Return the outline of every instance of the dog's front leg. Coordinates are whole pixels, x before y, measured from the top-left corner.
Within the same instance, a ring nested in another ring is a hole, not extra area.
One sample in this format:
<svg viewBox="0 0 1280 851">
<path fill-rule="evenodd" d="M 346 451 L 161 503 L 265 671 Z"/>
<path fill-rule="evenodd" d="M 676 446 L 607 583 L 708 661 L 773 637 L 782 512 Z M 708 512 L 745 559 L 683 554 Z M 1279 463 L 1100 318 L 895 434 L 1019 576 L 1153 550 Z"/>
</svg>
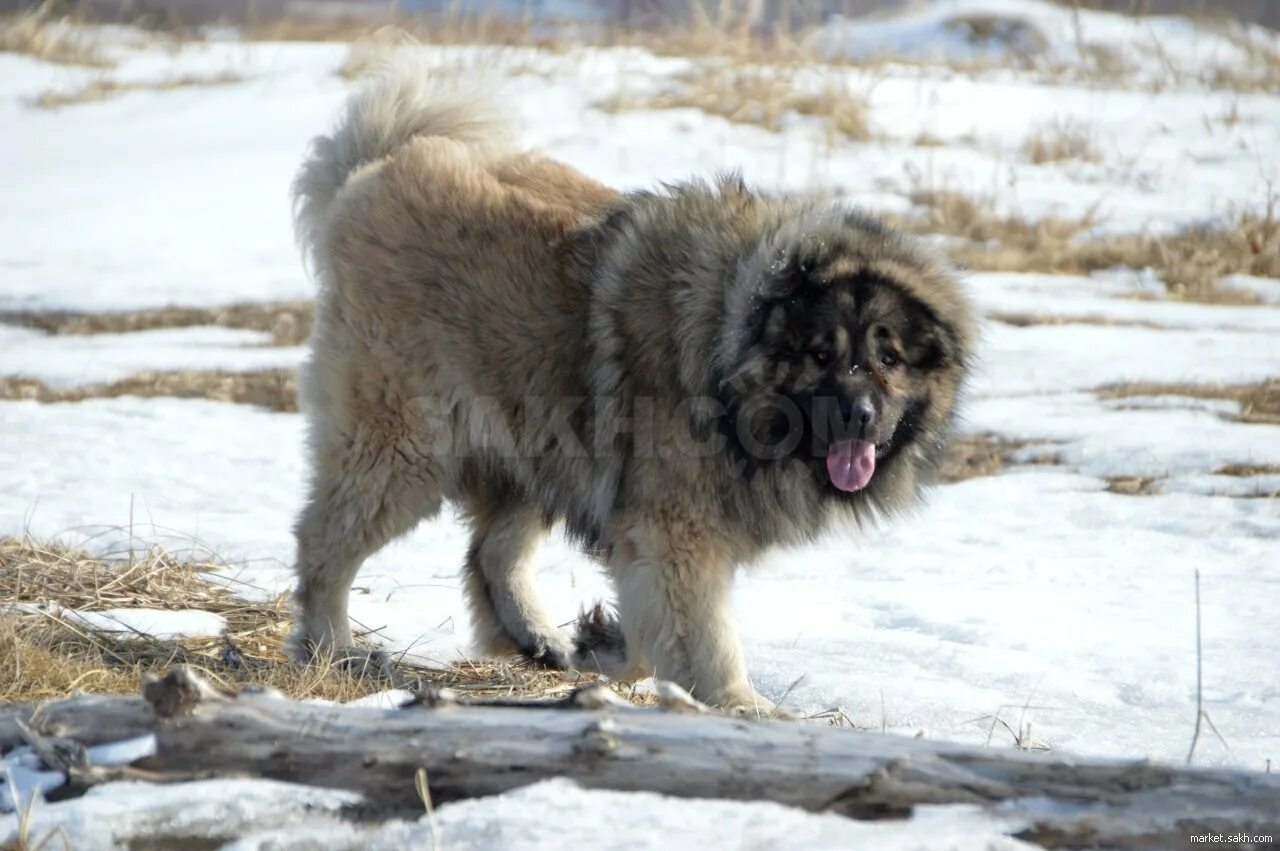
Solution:
<svg viewBox="0 0 1280 851">
<path fill-rule="evenodd" d="M 734 564 L 724 548 L 696 524 L 683 520 L 665 520 L 628 524 L 615 535 L 609 567 L 617 589 L 618 612 L 629 667 L 681 685 L 700 700 L 713 705 L 752 714 L 770 715 L 776 706 L 756 693 L 750 684 L 740 643 L 731 619 L 730 604 Z"/>
</svg>

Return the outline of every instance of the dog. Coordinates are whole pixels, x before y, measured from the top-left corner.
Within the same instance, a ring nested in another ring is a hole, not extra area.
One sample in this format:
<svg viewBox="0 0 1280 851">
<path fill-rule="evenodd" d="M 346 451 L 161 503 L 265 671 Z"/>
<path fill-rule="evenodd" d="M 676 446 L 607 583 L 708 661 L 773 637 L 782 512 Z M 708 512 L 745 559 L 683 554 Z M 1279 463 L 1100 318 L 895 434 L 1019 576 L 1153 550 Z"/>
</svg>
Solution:
<svg viewBox="0 0 1280 851">
<path fill-rule="evenodd" d="M 938 466 L 972 360 L 975 321 L 951 266 L 923 245 L 871 216 L 818 201 L 766 196 L 732 174 L 624 194 L 543 155 L 520 151 L 500 101 L 404 65 L 383 73 L 353 97 L 334 133 L 317 138 L 294 184 L 297 231 L 320 291 L 300 399 L 309 424 L 310 486 L 295 532 L 297 541 L 294 650 L 302 657 L 353 650 L 346 598 L 363 559 L 451 503 L 460 510 L 472 533 L 463 573 L 479 649 L 488 654 L 516 653 L 550 667 L 598 671 L 621 680 L 656 675 L 719 707 L 769 712 L 774 705 L 753 690 L 728 608 L 735 569 L 774 548 L 812 541 L 836 526 L 875 522 L 915 503 Z M 616 588 L 615 614 L 596 607 L 567 636 L 550 620 L 534 589 L 533 559 L 540 541 L 559 523 L 604 567 Z"/>
</svg>

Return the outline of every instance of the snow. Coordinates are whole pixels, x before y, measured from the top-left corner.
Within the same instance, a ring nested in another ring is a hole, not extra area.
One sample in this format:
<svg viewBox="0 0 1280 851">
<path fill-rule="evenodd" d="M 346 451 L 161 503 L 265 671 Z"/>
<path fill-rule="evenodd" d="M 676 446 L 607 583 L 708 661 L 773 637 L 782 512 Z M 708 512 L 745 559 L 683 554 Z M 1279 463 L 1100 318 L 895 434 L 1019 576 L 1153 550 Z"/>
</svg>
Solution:
<svg viewBox="0 0 1280 851">
<path fill-rule="evenodd" d="M 1280 475 L 1223 476 L 1226 464 L 1280 465 L 1280 426 L 1238 422 L 1239 402 L 1168 395 L 1099 399 L 1097 388 L 1120 382 L 1237 384 L 1280 376 L 1280 281 L 1239 276 L 1225 283 L 1260 296 L 1262 307 L 1170 302 L 1152 270 L 1115 270 L 1086 277 L 973 273 L 964 286 L 987 318 L 963 428 L 1030 442 L 1000 474 L 936 488 L 924 508 L 885 527 L 766 557 L 739 579 L 734 612 L 757 688 L 803 712 L 839 707 L 857 727 L 1004 747 L 1025 724 L 1058 753 L 1184 759 L 1196 711 L 1194 571 L 1201 571 L 1205 708 L 1230 747 L 1202 737 L 1197 763 L 1257 768 L 1280 757 L 1280 638 L 1272 628 L 1280 575 Z M 852 204 L 905 211 L 911 189 L 933 187 L 988 194 L 1000 210 L 1027 216 L 1098 214 L 1100 230 L 1164 232 L 1240 210 L 1265 211 L 1267 182 L 1280 179 L 1280 97 L 1205 91 L 1197 86 L 1054 84 L 1009 68 L 970 76 L 930 67 L 830 68 L 868 98 L 877 141 L 831 146 L 812 120 L 793 119 L 777 134 L 687 110 L 606 113 L 591 106 L 615 93 L 669 87 L 691 63 L 628 49 L 565 52 L 433 47 L 426 54 L 442 65 L 484 67 L 509 94 L 531 144 L 615 186 L 639 186 L 735 166 L 768 191 L 830 190 Z M 291 236 L 288 185 L 310 136 L 330 125 L 348 86 L 335 75 L 343 45 L 209 43 L 170 51 L 120 46 L 119 79 L 144 80 L 235 71 L 243 83 L 131 94 L 48 113 L 28 104 L 44 87 L 72 88 L 101 74 L 0 53 L 0 312 L 40 308 L 91 311 L 307 298 L 312 294 Z M 134 540 L 221 559 L 227 573 L 271 594 L 289 587 L 293 521 L 304 493 L 303 422 L 298 415 L 202 400 L 105 398 L 70 404 L 0 401 L 0 534 L 26 532 L 112 551 Z M 586 791 L 554 782 L 438 811 L 446 848 L 551 847 L 572 842 L 643 848 L 708 823 L 704 844 L 728 847 L 1013 847 L 1009 826 L 960 808 L 925 809 L 908 826 L 846 823 L 771 807 Z M 331 817 L 350 797 L 260 781 L 220 781 L 174 788 L 111 784 L 75 801 L 36 806 L 36 835 L 57 825 L 92 847 L 110 847 L 102 824 L 138 824 L 186 806 L 201 830 L 222 827 L 246 847 L 303 847 L 316 836 L 336 847 L 401 847 L 428 842 L 430 826 L 412 821 L 373 829 L 340 824 Z M 27 375 L 60 387 L 112 381 L 142 370 L 288 368 L 302 356 L 255 332 L 206 327 L 78 337 L 0 325 L 0 376 Z M 357 581 L 351 612 L 395 650 L 445 662 L 470 651 L 471 637 L 457 574 L 467 545 L 464 527 L 448 512 L 369 560 Z M 557 536 L 537 555 L 538 582 L 558 623 L 609 592 L 601 572 Z M 1110 44 L 1154 33 L 1179 64 L 1234 61 L 1228 43 L 1178 34 L 1184 22 L 1080 13 L 1091 39 Z M 1083 121 L 1097 138 L 1101 162 L 1029 165 L 1016 152 L 1034 127 L 1057 120 Z M 957 12 L 1012 11 L 1012 3 L 941 2 L 897 21 L 898 41 L 871 35 L 897 47 L 937 43 L 939 22 Z M 196 614 L 133 612 L 112 613 L 144 631 L 195 630 Z M 20 748 L 5 759 L 21 790 L 60 783 Z M 1072 37 L 1044 3 L 1015 4 L 1048 37 L 1050 56 Z M 1154 496 L 1108 493 L 1107 477 L 1156 477 Z M 621 823 L 634 827 L 612 844 L 600 837 Z M 937 135 L 942 147 L 914 147 L 919 132 Z M 404 696 L 386 692 L 363 702 L 391 706 Z M 565 817 L 539 826 L 550 806 Z M 0 817 L 0 842 L 15 822 Z"/>
<path fill-rule="evenodd" d="M 222 844 L 249 830 L 264 831 L 315 822 L 317 814 L 333 814 L 344 806 L 360 801 L 356 794 L 264 780 L 209 780 L 170 785 L 122 782 L 91 788 L 83 797 L 59 804 L 35 803 L 25 815 L 27 835 L 37 842 L 47 836 L 61 834 L 67 848 L 103 850 L 129 848 L 128 837 L 145 836 L 159 847 L 172 846 L 191 836 Z M 0 843 L 15 837 L 19 828 L 19 814 L 0 816 Z M 328 825 L 336 827 L 336 820 L 327 820 Z"/>
<path fill-rule="evenodd" d="M 54 335 L 26 328 L 0 325 L 0 373 L 38 379 L 55 388 L 116 381 L 146 371 L 214 370 L 239 371 L 300 366 L 306 351 L 299 347 L 271 347 L 271 335 L 262 332 L 216 327 L 161 329 L 122 334 Z"/>
<path fill-rule="evenodd" d="M 1081 13 L 1066 5 L 1037 0 L 938 0 L 872 19 L 833 19 L 810 36 L 809 46 L 826 56 L 857 60 L 902 58 L 946 62 L 968 62 L 1042 59 L 1066 65 L 1083 64 L 1082 47 L 1110 51 L 1118 60 L 1154 75 L 1166 74 L 1170 66 L 1183 70 L 1242 67 L 1250 61 L 1249 46 L 1275 49 L 1280 43 L 1280 36 L 1260 26 L 1212 26 L 1183 17 L 1130 15 L 1092 11 Z M 966 24 L 972 20 L 1003 31 L 987 38 Z"/>
<path fill-rule="evenodd" d="M 142 638 L 169 640 L 220 635 L 228 627 L 222 615 L 199 610 L 163 610 L 143 608 L 114 608 L 95 611 L 59 610 L 62 617 L 97 632 L 111 633 L 123 638 L 128 638 L 132 635 Z"/>
<path fill-rule="evenodd" d="M 986 814 L 973 805 L 924 806 L 908 820 L 858 823 L 834 815 L 812 814 L 774 804 L 673 798 L 647 793 L 625 793 L 581 789 L 566 780 L 547 780 L 509 793 L 450 804 L 416 821 L 394 820 L 370 827 L 338 822 L 335 815 L 342 807 L 358 803 L 355 795 L 263 780 L 214 780 L 164 786 L 138 783 L 117 783 L 92 789 L 82 798 L 34 807 L 27 830 L 36 841 L 60 828 L 69 847 L 91 851 L 125 848 L 127 837 L 142 835 L 158 845 L 204 840 L 201 847 L 220 847 L 227 851 L 287 851 L 291 849 L 356 849 L 447 848 L 459 851 L 497 851 L 517 847 L 531 851 L 552 851 L 567 847 L 621 847 L 642 851 L 682 847 L 713 847 L 733 851 L 762 848 L 797 849 L 872 847 L 889 851 L 939 851 L 980 848 L 1001 851 L 1034 847 L 1007 837 L 1024 825 L 1015 820 Z M 18 816 L 0 816 L 0 843 L 15 835 Z"/>
</svg>

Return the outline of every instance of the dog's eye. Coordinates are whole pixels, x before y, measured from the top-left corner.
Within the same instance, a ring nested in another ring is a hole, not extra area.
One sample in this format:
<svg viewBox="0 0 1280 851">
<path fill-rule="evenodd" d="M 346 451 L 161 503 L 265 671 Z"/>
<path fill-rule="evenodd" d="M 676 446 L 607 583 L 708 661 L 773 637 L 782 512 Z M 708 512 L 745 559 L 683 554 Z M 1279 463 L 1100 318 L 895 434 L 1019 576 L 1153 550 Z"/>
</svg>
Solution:
<svg viewBox="0 0 1280 851">
<path fill-rule="evenodd" d="M 885 368 L 892 368 L 900 363 L 900 360 L 894 352 L 890 351 L 884 351 L 879 357 L 880 364 Z"/>
<path fill-rule="evenodd" d="M 816 363 L 820 365 L 826 365 L 830 359 L 829 353 L 825 350 L 818 349 L 820 350 L 813 350 L 809 353 Z"/>
</svg>

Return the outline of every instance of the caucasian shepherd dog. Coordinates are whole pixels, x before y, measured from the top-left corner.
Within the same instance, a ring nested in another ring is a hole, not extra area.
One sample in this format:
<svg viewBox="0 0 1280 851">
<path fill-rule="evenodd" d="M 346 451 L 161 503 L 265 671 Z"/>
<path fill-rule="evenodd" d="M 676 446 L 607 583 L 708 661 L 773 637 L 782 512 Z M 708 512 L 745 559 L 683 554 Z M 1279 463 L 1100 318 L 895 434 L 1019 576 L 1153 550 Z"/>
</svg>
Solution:
<svg viewBox="0 0 1280 851">
<path fill-rule="evenodd" d="M 464 581 L 481 650 L 493 654 L 516 652 L 545 665 L 672 680 L 711 704 L 768 711 L 774 706 L 752 690 L 728 606 L 735 569 L 772 547 L 810 541 L 833 526 L 875 519 L 912 504 L 939 460 L 971 357 L 972 315 L 950 269 L 921 245 L 873 218 L 827 204 L 760 195 L 734 175 L 621 194 L 560 163 L 515 147 L 502 114 L 470 91 L 402 69 L 385 74 L 353 99 L 335 133 L 318 138 L 295 183 L 299 233 L 319 281 L 316 323 L 303 382 L 312 469 L 309 497 L 297 523 L 296 653 L 351 653 L 347 594 L 363 559 L 452 501 L 471 525 Z M 605 566 L 616 587 L 616 617 L 598 609 L 583 617 L 573 637 L 556 629 L 534 591 L 533 557 L 540 540 L 559 521 Z"/>
</svg>

